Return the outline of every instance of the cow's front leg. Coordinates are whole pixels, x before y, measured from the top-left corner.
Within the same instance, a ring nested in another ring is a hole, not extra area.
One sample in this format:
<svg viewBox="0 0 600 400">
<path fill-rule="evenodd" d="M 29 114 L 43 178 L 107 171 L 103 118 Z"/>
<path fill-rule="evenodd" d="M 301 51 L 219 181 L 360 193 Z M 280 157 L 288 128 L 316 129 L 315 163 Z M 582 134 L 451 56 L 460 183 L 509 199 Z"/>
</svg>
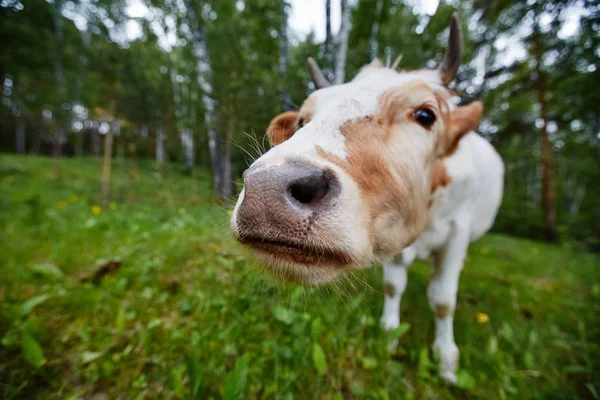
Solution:
<svg viewBox="0 0 600 400">
<path fill-rule="evenodd" d="M 459 350 L 454 340 L 453 329 L 453 320 L 460 275 L 469 242 L 469 236 L 468 225 L 464 219 L 459 222 L 454 222 L 447 242 L 444 248 L 434 254 L 434 272 L 428 288 L 428 295 L 429 303 L 435 317 L 435 338 L 433 346 L 433 351 L 439 361 L 439 371 L 441 378 L 452 384 L 456 383 L 456 372 L 459 362 Z"/>
<path fill-rule="evenodd" d="M 385 295 L 383 313 L 380 322 L 383 329 L 387 331 L 392 330 L 399 326 L 400 322 L 400 309 L 401 299 L 407 284 L 407 271 L 414 259 L 414 252 L 411 248 L 407 248 L 401 253 L 397 255 L 391 260 L 385 262 L 383 267 L 384 271 L 384 289 Z M 394 346 L 395 342 L 390 345 Z"/>
</svg>

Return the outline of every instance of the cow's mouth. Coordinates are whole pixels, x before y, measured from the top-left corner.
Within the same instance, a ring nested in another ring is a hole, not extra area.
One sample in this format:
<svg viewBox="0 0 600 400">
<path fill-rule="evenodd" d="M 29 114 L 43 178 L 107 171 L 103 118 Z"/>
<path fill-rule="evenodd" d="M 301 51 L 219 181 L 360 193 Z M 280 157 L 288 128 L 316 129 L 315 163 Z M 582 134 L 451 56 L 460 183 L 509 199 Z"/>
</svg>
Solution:
<svg viewBox="0 0 600 400">
<path fill-rule="evenodd" d="M 341 252 L 332 249 L 311 247 L 291 242 L 262 238 L 246 237 L 237 239 L 242 243 L 249 246 L 259 253 L 265 255 L 274 257 L 283 261 L 317 267 L 320 265 L 334 265 L 340 267 L 351 264 L 351 260 L 349 256 Z"/>
</svg>

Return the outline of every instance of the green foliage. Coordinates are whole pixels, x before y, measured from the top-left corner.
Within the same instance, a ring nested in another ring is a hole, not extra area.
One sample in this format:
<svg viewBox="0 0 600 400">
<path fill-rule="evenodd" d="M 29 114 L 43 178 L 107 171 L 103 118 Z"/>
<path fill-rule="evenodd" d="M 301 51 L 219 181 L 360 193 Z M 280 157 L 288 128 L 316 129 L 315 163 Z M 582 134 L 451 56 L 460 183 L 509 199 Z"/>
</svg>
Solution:
<svg viewBox="0 0 600 400">
<path fill-rule="evenodd" d="M 410 329 L 410 324 L 403 322 L 396 328 L 392 330 L 388 333 L 388 336 L 389 340 L 397 340 L 403 337 Z"/>
<path fill-rule="evenodd" d="M 226 376 L 223 397 L 224 400 L 240 400 L 245 398 L 245 393 L 246 389 L 249 364 L 249 355 L 246 354 L 237 360 L 232 371 Z"/>
<path fill-rule="evenodd" d="M 46 361 L 43 350 L 38 342 L 28 333 L 24 332 L 22 335 L 21 342 L 22 350 L 25 360 L 35 367 L 40 367 L 44 365 Z"/>
<path fill-rule="evenodd" d="M 599 179 L 600 139 L 598 135 L 598 114 L 596 110 L 600 107 L 600 97 L 597 91 L 589 90 L 600 77 L 598 58 L 589 54 L 600 45 L 598 5 L 589 2 L 579 3 L 568 0 L 551 0 L 532 3 L 531 7 L 522 2 L 475 2 L 474 8 L 483 14 L 480 22 L 486 27 L 475 35 L 479 48 L 487 52 L 485 80 L 477 92 L 482 93 L 485 103 L 487 121 L 481 127 L 482 133 L 492 139 L 506 163 L 506 186 L 504 199 L 495 229 L 509 234 L 541 239 L 544 229 L 541 193 L 540 170 L 541 154 L 539 142 L 540 94 L 535 66 L 539 63 L 547 81 L 546 100 L 548 110 L 547 125 L 553 154 L 550 164 L 553 168 L 557 227 L 560 237 L 567 242 L 579 242 L 589 249 L 599 249 L 600 233 L 598 226 L 586 222 L 597 218 L 600 210 L 596 205 L 600 192 L 594 183 Z M 497 40 L 500 36 L 509 37 L 522 44 L 526 55 L 505 63 L 502 58 L 508 51 L 500 52 Z M 572 35 L 564 35 L 561 30 L 569 16 L 580 4 L 586 8 L 578 22 L 580 29 Z"/>
<path fill-rule="evenodd" d="M 535 126 L 540 116 L 535 67 L 540 57 L 547 80 L 548 121 L 552 146 L 558 234 L 564 242 L 600 250 L 599 207 L 597 208 L 600 152 L 599 127 L 600 92 L 588 89 L 600 82 L 597 50 L 600 46 L 598 5 L 591 1 L 560 0 L 538 1 L 530 5 L 521 1 L 439 3 L 434 16 L 420 15 L 411 2 L 392 0 L 362 0 L 354 2 L 346 71 L 349 80 L 372 58 L 370 40 L 377 24 L 377 57 L 390 61 L 402 55 L 401 69 L 434 68 L 443 57 L 450 14 L 459 12 L 463 25 L 465 52 L 455 87 L 465 101 L 480 99 L 485 103 L 485 118 L 479 131 L 493 142 L 507 164 L 505 198 L 494 230 L 535 239 L 542 238 L 545 226 L 541 202 L 539 129 Z M 0 111 L 0 151 L 14 151 L 17 122 L 25 122 L 27 150 L 33 153 L 99 154 L 104 135 L 97 135 L 99 123 L 116 119 L 121 123 L 113 150 L 118 157 L 154 158 L 158 133 L 164 131 L 166 159 L 174 163 L 183 163 L 181 133 L 192 132 L 196 163 L 209 168 L 208 142 L 202 96 L 186 13 L 177 1 L 144 1 L 153 18 L 129 18 L 124 0 L 65 1 L 32 0 L 27 2 L 5 2 L 0 5 L 0 79 L 5 100 Z M 233 176 L 239 176 L 249 163 L 267 148 L 265 129 L 272 118 L 283 110 L 280 93 L 284 89 L 298 108 L 306 98 L 311 86 L 305 58 L 314 56 L 323 67 L 332 69 L 331 61 L 324 53 L 324 45 L 311 34 L 301 39 L 289 30 L 289 55 L 284 78 L 278 72 L 281 21 L 285 17 L 281 1 L 249 0 L 191 2 L 205 31 L 212 68 L 213 97 L 218 115 L 217 128 L 231 148 Z M 569 36 L 561 34 L 562 27 L 575 15 L 579 15 L 579 29 Z M 139 24 L 141 37 L 126 41 L 123 35 L 127 23 Z M 39 218 L 36 195 L 30 196 L 31 219 Z M 505 42 L 521 44 L 526 54 L 513 60 L 516 50 Z M 177 41 L 168 45 L 161 31 L 175 34 Z M 85 107 L 85 117 L 73 112 L 78 105 Z M 72 128 L 75 121 L 88 123 L 84 129 Z M 66 145 L 55 146 L 64 130 Z M 382 12 L 376 16 L 377 3 L 382 1 Z M 541 57 L 533 51 L 537 42 L 541 49 Z M 11 84 L 4 92 L 4 78 Z M 84 29 L 80 17 L 87 21 Z"/>
<path fill-rule="evenodd" d="M 322 348 L 317 342 L 314 342 L 312 349 L 312 358 L 314 366 L 318 373 L 322 374 L 326 371 L 327 367 L 326 357 Z"/>
<path fill-rule="evenodd" d="M 0 375 L 5 397 L 56 399 L 86 397 L 105 391 L 108 397 L 184 399 L 229 398 L 344 398 L 522 398 L 593 398 L 599 389 L 598 304 L 600 282 L 598 275 L 599 257 L 568 248 L 492 234 L 471 246 L 462 276 L 455 319 L 455 335 L 462 354 L 457 389 L 441 384 L 430 345 L 433 338 L 433 318 L 425 297 L 430 268 L 421 262 L 410 269 L 409 284 L 403 302 L 401 327 L 387 334 L 378 328 L 384 293 L 380 269 L 374 267 L 327 287 L 308 289 L 282 285 L 255 267 L 251 254 L 227 238 L 227 210 L 213 203 L 207 171 L 195 170 L 191 178 L 175 167 L 156 168 L 151 162 L 115 161 L 113 206 L 94 213 L 100 195 L 97 176 L 102 162 L 93 159 L 61 160 L 4 156 L 0 160 L 0 241 L 2 280 L 0 284 Z M 120 257 L 123 267 L 95 282 L 80 280 L 96 268 L 96 260 Z M 31 197 L 38 197 L 38 219 L 31 219 Z M 399 339 L 395 354 L 388 353 L 388 342 Z M 486 313 L 490 320 L 479 324 L 478 313 Z"/>
</svg>

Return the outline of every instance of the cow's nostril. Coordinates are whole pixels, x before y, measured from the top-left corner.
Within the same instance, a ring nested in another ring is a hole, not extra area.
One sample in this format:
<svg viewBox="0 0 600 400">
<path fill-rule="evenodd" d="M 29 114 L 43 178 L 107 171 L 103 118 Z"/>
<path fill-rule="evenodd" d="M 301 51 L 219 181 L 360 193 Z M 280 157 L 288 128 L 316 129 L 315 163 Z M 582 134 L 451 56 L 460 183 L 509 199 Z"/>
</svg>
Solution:
<svg viewBox="0 0 600 400">
<path fill-rule="evenodd" d="M 295 200 L 303 204 L 315 204 L 321 201 L 325 197 L 329 190 L 329 181 L 323 175 L 318 177 L 305 178 L 291 184 L 289 187 L 290 194 Z"/>
</svg>

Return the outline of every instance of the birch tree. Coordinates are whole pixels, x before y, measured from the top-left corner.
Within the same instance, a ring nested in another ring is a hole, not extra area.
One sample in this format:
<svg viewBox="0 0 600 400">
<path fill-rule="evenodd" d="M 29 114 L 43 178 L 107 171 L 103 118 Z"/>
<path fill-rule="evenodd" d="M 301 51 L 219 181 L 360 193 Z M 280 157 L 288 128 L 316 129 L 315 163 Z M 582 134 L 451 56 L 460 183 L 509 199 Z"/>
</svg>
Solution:
<svg viewBox="0 0 600 400">
<path fill-rule="evenodd" d="M 104 153 L 101 185 L 102 187 L 102 202 L 104 207 L 108 207 L 110 202 L 111 170 L 112 162 L 113 140 L 115 132 L 112 125 L 106 134 L 104 145 Z"/>
<path fill-rule="evenodd" d="M 62 14 L 62 9 L 64 4 L 64 0 L 56 0 L 52 11 L 54 30 L 54 72 L 56 88 L 58 93 L 58 103 L 56 108 L 57 132 L 55 140 L 54 153 L 56 157 L 62 156 L 62 148 L 67 141 L 67 130 L 65 127 L 66 121 L 62 108 L 65 101 L 67 93 L 63 67 L 63 61 L 64 35 L 63 28 L 64 20 Z"/>
<path fill-rule="evenodd" d="M 334 84 L 339 84 L 343 83 L 345 79 L 346 57 L 347 57 L 349 33 L 351 21 L 351 9 L 348 3 L 348 0 L 341 0 L 341 5 L 342 15 L 340 28 L 337 39 L 337 46 L 335 58 L 335 73 Z"/>
<path fill-rule="evenodd" d="M 280 98 L 283 108 L 286 111 L 293 109 L 293 104 L 287 91 L 286 78 L 289 54 L 288 51 L 288 3 L 284 0 L 281 3 L 281 21 L 279 33 L 279 58 Z"/>
<path fill-rule="evenodd" d="M 232 178 L 226 165 L 230 164 L 229 152 L 221 152 L 221 136 L 217 132 L 217 123 L 219 118 L 213 97 L 212 74 L 212 69 L 205 32 L 195 8 L 192 0 L 184 0 L 186 11 L 186 18 L 192 34 L 192 45 L 193 51 L 196 61 L 197 77 L 198 83 L 202 91 L 201 99 L 204 106 L 204 117 L 207 130 L 210 157 L 214 178 L 214 183 L 216 194 L 223 198 L 230 197 L 233 193 Z M 205 4 L 201 0 L 200 5 Z"/>
<path fill-rule="evenodd" d="M 545 232 L 546 241 L 554 241 L 557 239 L 556 226 L 556 217 L 552 157 L 552 147 L 548 135 L 548 129 L 549 113 L 547 95 L 547 83 L 546 74 L 543 69 L 542 62 L 544 52 L 541 38 L 539 34 L 539 21 L 536 21 L 535 30 L 536 36 L 534 40 L 533 52 L 535 59 L 535 70 L 537 98 L 540 110 L 539 121 L 541 155 L 540 162 L 542 178 L 542 206 L 544 214 Z"/>
<path fill-rule="evenodd" d="M 331 23 L 331 13 L 332 9 L 331 0 L 325 0 L 326 26 L 326 34 L 324 46 L 324 54 L 325 62 L 323 70 L 324 75 L 329 81 L 333 81 L 333 74 L 332 70 L 333 60 L 333 39 Z"/>
<path fill-rule="evenodd" d="M 24 118 L 20 116 L 16 116 L 15 140 L 16 146 L 15 146 L 17 154 L 24 154 L 26 151 L 26 136 L 25 129 L 26 127 Z"/>
<path fill-rule="evenodd" d="M 381 21 L 383 5 L 383 0 L 377 0 L 376 6 L 376 10 L 375 19 L 372 26 L 370 35 L 369 40 L 369 54 L 371 60 L 375 59 L 378 55 L 378 43 L 377 38 L 379 31 Z"/>
<path fill-rule="evenodd" d="M 165 152 L 164 147 L 165 135 L 162 120 L 158 119 L 156 128 L 155 149 L 155 161 L 159 164 L 163 164 L 165 160 Z"/>
</svg>

